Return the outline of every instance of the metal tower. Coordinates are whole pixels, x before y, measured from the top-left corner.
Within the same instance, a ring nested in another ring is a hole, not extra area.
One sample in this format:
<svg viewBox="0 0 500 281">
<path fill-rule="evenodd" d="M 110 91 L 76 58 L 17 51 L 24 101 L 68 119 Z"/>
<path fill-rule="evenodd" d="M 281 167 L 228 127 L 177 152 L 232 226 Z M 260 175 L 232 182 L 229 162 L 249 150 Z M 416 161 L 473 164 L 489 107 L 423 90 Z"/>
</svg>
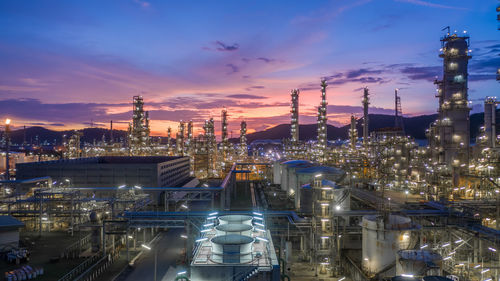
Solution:
<svg viewBox="0 0 500 281">
<path fill-rule="evenodd" d="M 242 121 L 240 127 L 240 146 L 239 153 L 240 157 L 245 157 L 248 155 L 247 144 L 247 139 L 246 135 L 247 131 L 247 125 L 246 121 Z"/>
<path fill-rule="evenodd" d="M 291 92 L 291 126 L 290 130 L 291 136 L 291 141 L 292 145 L 296 145 L 299 140 L 299 92 L 301 92 L 297 89 L 293 89 Z"/>
<path fill-rule="evenodd" d="M 185 146 L 186 146 L 186 150 L 188 155 L 190 155 L 192 154 L 193 138 L 193 122 L 191 119 L 188 123 L 187 128 L 187 138 Z"/>
<path fill-rule="evenodd" d="M 222 153 L 224 161 L 228 158 L 228 154 L 229 144 L 227 126 L 228 126 L 227 119 L 227 110 L 228 109 L 224 108 L 221 113 L 221 125 L 222 131 L 221 135 L 222 143 Z"/>
<path fill-rule="evenodd" d="M 363 145 L 367 147 L 369 136 L 369 117 L 368 113 L 369 105 L 369 92 L 367 87 L 365 87 L 362 101 L 363 107 Z"/>
<path fill-rule="evenodd" d="M 144 102 L 142 96 L 133 96 L 133 115 L 132 122 L 129 126 L 129 149 L 131 155 L 140 155 L 144 154 L 150 143 L 150 139 L 149 118 L 148 112 L 144 112 Z"/>
<path fill-rule="evenodd" d="M 167 132 L 167 154 L 169 154 L 170 156 L 171 142 L 171 127 L 168 127 Z"/>
<path fill-rule="evenodd" d="M 443 58 L 443 79 L 434 83 L 438 86 L 439 109 L 438 110 L 439 118 L 437 123 L 439 146 L 439 163 L 451 164 L 455 167 L 463 167 L 468 166 L 469 154 L 470 131 L 469 124 L 469 115 L 470 109 L 468 105 L 468 61 L 471 57 L 469 47 L 469 36 L 465 35 L 450 34 L 448 26 L 448 33 L 441 40 L 442 45 L 440 57 Z"/>
<path fill-rule="evenodd" d="M 317 151 L 320 162 L 324 161 L 327 143 L 327 111 L 326 113 L 327 108 L 326 91 L 327 84 L 325 79 L 322 79 L 321 84 L 321 103 L 318 109 L 318 119 L 317 123 L 318 125 L 317 130 L 318 134 Z"/>
<path fill-rule="evenodd" d="M 354 115 L 351 115 L 351 120 L 349 134 L 350 140 L 350 144 L 351 148 L 355 148 L 358 136 L 358 134 L 356 126 L 357 121 Z"/>
<path fill-rule="evenodd" d="M 398 89 L 395 89 L 395 128 L 400 128 L 403 132 L 403 134 L 405 130 L 404 127 L 404 123 L 402 111 L 401 100 L 400 96 L 398 96 Z"/>
<path fill-rule="evenodd" d="M 485 138 L 486 146 L 492 148 L 496 147 L 497 136 L 496 133 L 496 108 L 499 103 L 496 99 L 496 97 L 486 97 L 484 103 L 484 129 L 485 135 L 484 133 Z"/>
<path fill-rule="evenodd" d="M 176 143 L 177 155 L 180 156 L 184 156 L 184 144 L 185 126 L 185 122 L 184 122 L 181 120 L 179 124 L 178 131 L 176 137 Z"/>
</svg>

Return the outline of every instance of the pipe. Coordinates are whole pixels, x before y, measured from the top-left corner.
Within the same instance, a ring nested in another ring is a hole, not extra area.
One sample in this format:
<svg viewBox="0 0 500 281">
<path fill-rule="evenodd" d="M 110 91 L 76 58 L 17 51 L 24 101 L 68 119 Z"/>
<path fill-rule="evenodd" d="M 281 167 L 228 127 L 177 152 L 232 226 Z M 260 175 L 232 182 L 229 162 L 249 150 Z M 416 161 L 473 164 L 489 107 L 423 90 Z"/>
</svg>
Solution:
<svg viewBox="0 0 500 281">
<path fill-rule="evenodd" d="M 179 276 L 178 276 L 174 279 L 175 281 L 179 280 L 190 281 L 190 280 L 187 276 L 181 275 Z"/>
<path fill-rule="evenodd" d="M 281 277 L 281 281 L 284 281 L 286 279 L 288 281 L 292 280 L 291 279 L 288 275 L 284 274 L 282 274 Z"/>
</svg>

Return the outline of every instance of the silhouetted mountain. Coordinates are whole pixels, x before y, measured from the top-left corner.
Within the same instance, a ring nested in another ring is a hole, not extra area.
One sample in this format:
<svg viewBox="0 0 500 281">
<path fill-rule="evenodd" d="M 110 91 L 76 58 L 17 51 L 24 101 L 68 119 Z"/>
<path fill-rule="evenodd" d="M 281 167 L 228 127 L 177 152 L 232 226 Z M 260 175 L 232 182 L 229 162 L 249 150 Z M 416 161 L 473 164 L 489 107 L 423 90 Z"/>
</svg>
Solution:
<svg viewBox="0 0 500 281">
<path fill-rule="evenodd" d="M 70 136 L 75 132 L 73 130 L 59 131 L 55 131 L 37 126 L 26 128 L 26 132 L 23 129 L 17 130 L 11 132 L 12 144 L 22 144 L 26 133 L 26 143 L 41 144 L 48 142 L 54 144 L 54 139 L 59 146 L 62 142 L 63 135 Z M 417 139 L 425 139 L 425 132 L 431 123 L 436 120 L 437 114 L 404 118 L 404 122 L 406 134 Z M 246 135 L 249 143 L 255 140 L 280 140 L 289 138 L 290 134 L 290 124 L 281 124 L 274 127 Z M 100 142 L 105 135 L 106 141 L 109 141 L 110 133 L 109 129 L 97 128 L 86 128 L 78 131 L 82 133 L 81 141 L 87 143 Z M 385 128 L 394 126 L 394 116 L 390 115 L 370 114 L 370 132 L 377 129 Z M 299 128 L 300 139 L 304 141 L 316 139 L 317 131 L 317 124 L 301 124 Z M 328 125 L 327 128 L 328 139 L 331 140 L 347 138 L 350 125 L 339 127 Z M 479 127 L 483 125 L 484 113 L 477 113 L 470 116 L 471 138 L 474 141 L 479 132 Z M 121 139 L 125 140 L 128 132 L 120 130 L 113 130 L 113 136 L 116 142 Z M 362 136 L 362 119 L 359 119 L 357 123 L 358 135 Z M 497 110 L 497 132 L 500 132 L 500 110 Z M 235 143 L 239 142 L 238 138 L 233 138 L 229 141 Z"/>
<path fill-rule="evenodd" d="M 425 131 L 429 128 L 430 124 L 438 118 L 438 114 L 424 115 L 412 117 L 404 117 L 404 124 L 406 134 L 416 139 L 426 139 Z M 290 124 L 283 124 L 261 131 L 253 133 L 247 135 L 247 139 L 249 143 L 255 140 L 264 140 L 262 139 L 279 140 L 289 138 L 290 134 Z M 370 114 L 369 119 L 370 123 L 369 130 L 371 132 L 375 130 L 383 128 L 394 127 L 395 121 L 394 116 L 390 115 L 374 114 Z M 315 140 L 317 136 L 317 124 L 304 124 L 299 126 L 299 136 L 301 141 Z M 344 139 L 347 138 L 350 125 L 339 127 L 328 125 L 327 130 L 328 140 Z M 477 113 L 470 116 L 471 138 L 474 141 L 480 129 L 478 128 L 484 124 L 484 113 Z M 363 120 L 359 119 L 357 123 L 358 136 L 362 136 L 362 126 Z M 500 110 L 497 110 L 497 132 L 500 132 Z M 238 137 L 230 140 L 235 143 L 239 141 Z"/>
</svg>

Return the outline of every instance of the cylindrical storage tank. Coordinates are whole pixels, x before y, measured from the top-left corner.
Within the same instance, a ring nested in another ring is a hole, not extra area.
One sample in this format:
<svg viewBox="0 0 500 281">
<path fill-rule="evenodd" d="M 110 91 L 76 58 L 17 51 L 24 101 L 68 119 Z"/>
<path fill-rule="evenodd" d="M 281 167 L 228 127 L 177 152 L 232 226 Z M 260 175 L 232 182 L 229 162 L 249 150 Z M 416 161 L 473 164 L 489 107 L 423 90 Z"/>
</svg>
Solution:
<svg viewBox="0 0 500 281">
<path fill-rule="evenodd" d="M 238 235 L 251 236 L 253 228 L 251 225 L 245 224 L 221 224 L 215 227 L 216 232 L 216 236 L 228 235 L 233 234 Z"/>
<path fill-rule="evenodd" d="M 414 227 L 409 218 L 401 216 L 393 215 L 383 216 L 369 215 L 363 217 L 361 224 L 362 228 L 362 269 L 369 275 L 374 275 L 385 269 L 390 265 L 394 263 L 396 259 L 396 252 L 403 249 L 407 249 L 410 243 L 411 234 L 410 232 Z"/>
<path fill-rule="evenodd" d="M 281 184 L 281 169 L 282 167 L 279 161 L 275 161 L 273 164 L 273 183 L 277 185 L 280 184 Z"/>
<path fill-rule="evenodd" d="M 333 193 L 334 201 L 333 200 L 334 206 L 334 210 L 339 205 L 341 210 L 350 210 L 350 193 L 348 188 L 341 186 L 336 185 L 333 189 Z"/>
<path fill-rule="evenodd" d="M 401 250 L 397 252 L 396 269 L 396 275 L 411 274 L 417 276 L 436 275 L 440 275 L 441 271 L 442 257 L 437 253 L 431 251 L 425 250 Z"/>
<path fill-rule="evenodd" d="M 287 190 L 288 186 L 288 181 L 287 183 L 288 177 L 288 166 L 286 163 L 289 161 L 282 163 L 281 164 L 281 178 L 280 183 L 281 181 L 281 187 L 280 185 L 281 190 Z"/>
<path fill-rule="evenodd" d="M 222 216 L 218 217 L 219 222 L 221 225 L 228 224 L 246 224 L 251 226 L 253 217 L 252 216 L 244 215 L 224 215 L 226 216 Z"/>
<path fill-rule="evenodd" d="M 313 200 L 313 192 L 312 188 L 310 184 L 306 184 L 308 185 L 303 185 L 300 190 L 300 203 L 299 201 L 300 208 L 300 212 L 305 213 L 312 213 Z"/>
<path fill-rule="evenodd" d="M 230 234 L 228 235 L 216 236 L 211 239 L 212 248 L 212 252 L 211 261 L 218 263 L 247 263 L 252 261 L 252 245 L 254 241 L 254 238 L 247 236 Z"/>
</svg>

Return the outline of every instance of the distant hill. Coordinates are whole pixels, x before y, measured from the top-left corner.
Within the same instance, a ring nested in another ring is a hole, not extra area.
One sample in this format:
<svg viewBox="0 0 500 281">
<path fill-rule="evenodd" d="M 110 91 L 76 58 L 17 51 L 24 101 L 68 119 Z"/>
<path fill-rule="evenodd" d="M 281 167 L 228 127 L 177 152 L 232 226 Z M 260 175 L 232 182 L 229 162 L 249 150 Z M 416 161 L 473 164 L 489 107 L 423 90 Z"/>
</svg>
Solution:
<svg viewBox="0 0 500 281">
<path fill-rule="evenodd" d="M 40 144 L 47 142 L 61 144 L 64 135 L 68 136 L 72 135 L 74 131 L 70 130 L 62 131 L 55 131 L 37 126 L 26 128 L 26 143 Z M 404 122 L 406 133 L 416 139 L 425 139 L 425 132 L 431 123 L 436 120 L 437 114 L 425 115 L 404 118 Z M 281 140 L 290 137 L 290 124 L 281 124 L 265 130 L 252 133 L 247 135 L 248 142 L 252 142 L 256 140 Z M 87 128 L 79 130 L 82 134 L 81 141 L 90 143 L 102 141 L 103 134 L 108 142 L 111 134 L 108 129 L 98 128 Z M 390 115 L 370 114 L 370 132 L 377 129 L 394 126 L 394 116 Z M 328 139 L 331 140 L 347 138 L 350 125 L 339 127 L 328 125 L 327 128 Z M 317 129 L 317 124 L 301 124 L 299 128 L 300 139 L 304 141 L 316 139 Z M 471 138 L 473 141 L 479 133 L 479 127 L 483 125 L 484 113 L 477 113 L 470 116 Z M 11 133 L 12 144 L 22 144 L 24 137 L 24 129 L 12 131 Z M 113 136 L 115 140 L 126 139 L 128 132 L 121 130 L 113 130 Z M 497 110 L 497 132 L 500 132 L 500 110 Z M 360 137 L 362 133 L 362 119 L 357 122 L 358 133 Z M 238 138 L 233 138 L 229 140 L 234 143 L 240 142 Z"/>
<path fill-rule="evenodd" d="M 437 118 L 438 114 L 424 115 L 404 118 L 404 123 L 406 134 L 416 139 L 426 139 L 425 132 L 429 127 Z M 253 133 L 247 135 L 248 142 L 265 139 L 278 140 L 289 138 L 290 134 L 290 124 L 281 124 L 265 130 Z M 394 116 L 390 115 L 374 114 L 369 114 L 370 123 L 369 130 L 371 132 L 375 130 L 394 126 Z M 299 127 L 299 137 L 301 141 L 315 140 L 317 136 L 317 124 L 301 124 Z M 350 125 L 339 127 L 327 125 L 327 135 L 329 140 L 344 139 L 348 138 L 348 132 Z M 474 141 L 479 132 L 479 127 L 483 125 L 484 119 L 484 113 L 478 113 L 470 115 L 471 139 Z M 362 136 L 362 120 L 358 119 L 357 125 L 358 135 Z M 500 132 L 500 110 L 497 110 L 497 132 Z M 238 142 L 239 138 L 232 138 L 230 142 Z"/>
</svg>

